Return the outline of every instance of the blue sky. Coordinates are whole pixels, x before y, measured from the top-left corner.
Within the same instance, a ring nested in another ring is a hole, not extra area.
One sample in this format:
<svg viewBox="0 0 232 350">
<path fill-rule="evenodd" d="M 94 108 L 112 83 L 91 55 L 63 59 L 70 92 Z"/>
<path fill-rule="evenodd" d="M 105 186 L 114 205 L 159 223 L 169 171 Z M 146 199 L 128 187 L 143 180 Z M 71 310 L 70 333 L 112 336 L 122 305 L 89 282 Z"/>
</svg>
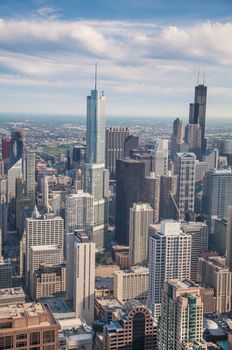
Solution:
<svg viewBox="0 0 232 350">
<path fill-rule="evenodd" d="M 0 112 L 68 114 L 84 115 L 86 108 L 86 97 L 93 85 L 94 62 L 99 63 L 99 87 L 105 91 L 108 115 L 137 116 L 177 116 L 182 117 L 188 115 L 188 104 L 193 100 L 193 92 L 199 69 L 202 77 L 204 71 L 208 88 L 208 117 L 232 117 L 232 0 L 197 0 L 193 1 L 173 0 L 101 0 L 95 1 L 73 0 L 58 0 L 54 1 L 40 0 L 29 1 L 9 0 L 0 0 Z"/>
</svg>

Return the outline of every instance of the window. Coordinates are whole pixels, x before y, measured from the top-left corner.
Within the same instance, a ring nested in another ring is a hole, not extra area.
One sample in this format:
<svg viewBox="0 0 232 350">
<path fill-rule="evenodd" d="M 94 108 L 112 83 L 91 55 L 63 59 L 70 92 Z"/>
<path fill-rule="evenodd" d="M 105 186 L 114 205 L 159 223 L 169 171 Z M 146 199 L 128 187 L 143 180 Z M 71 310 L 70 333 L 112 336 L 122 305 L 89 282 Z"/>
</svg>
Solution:
<svg viewBox="0 0 232 350">
<path fill-rule="evenodd" d="M 43 334 L 43 343 L 46 344 L 52 343 L 55 342 L 55 331 L 53 330 L 49 330 L 51 331 L 45 331 Z"/>
<path fill-rule="evenodd" d="M 16 336 L 16 340 L 20 340 L 27 339 L 27 334 L 23 333 L 25 334 L 17 334 Z"/>
<path fill-rule="evenodd" d="M 35 345 L 40 344 L 40 333 L 38 332 L 33 332 L 35 333 L 31 333 L 30 336 L 30 345 Z"/>
</svg>

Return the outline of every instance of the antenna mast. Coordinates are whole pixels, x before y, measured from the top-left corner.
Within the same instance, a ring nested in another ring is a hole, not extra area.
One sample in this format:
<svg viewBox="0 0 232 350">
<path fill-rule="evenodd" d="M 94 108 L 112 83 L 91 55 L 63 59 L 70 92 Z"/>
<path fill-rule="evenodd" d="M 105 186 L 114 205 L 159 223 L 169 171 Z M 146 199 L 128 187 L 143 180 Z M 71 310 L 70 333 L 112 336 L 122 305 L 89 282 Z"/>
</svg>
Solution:
<svg viewBox="0 0 232 350">
<path fill-rule="evenodd" d="M 95 63 L 95 90 L 97 90 L 97 63 Z"/>
</svg>

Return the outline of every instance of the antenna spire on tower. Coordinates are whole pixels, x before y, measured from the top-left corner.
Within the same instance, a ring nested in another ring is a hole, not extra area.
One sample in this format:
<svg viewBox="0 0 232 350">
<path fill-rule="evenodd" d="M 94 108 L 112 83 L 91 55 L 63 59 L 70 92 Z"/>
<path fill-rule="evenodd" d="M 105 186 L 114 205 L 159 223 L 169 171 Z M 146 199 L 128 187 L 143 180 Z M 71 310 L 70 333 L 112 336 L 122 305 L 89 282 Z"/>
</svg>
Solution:
<svg viewBox="0 0 232 350">
<path fill-rule="evenodd" d="M 199 68 L 198 72 L 197 85 L 199 85 L 200 75 L 200 70 Z"/>
<path fill-rule="evenodd" d="M 95 90 L 97 90 L 97 63 L 95 63 Z"/>
</svg>

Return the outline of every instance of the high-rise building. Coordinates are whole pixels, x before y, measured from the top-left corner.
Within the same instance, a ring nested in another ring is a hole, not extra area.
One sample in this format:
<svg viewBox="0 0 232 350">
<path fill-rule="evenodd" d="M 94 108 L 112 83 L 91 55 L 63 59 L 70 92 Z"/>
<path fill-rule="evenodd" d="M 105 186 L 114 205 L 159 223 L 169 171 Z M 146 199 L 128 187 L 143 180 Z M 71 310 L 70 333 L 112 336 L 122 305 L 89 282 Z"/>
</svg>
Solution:
<svg viewBox="0 0 232 350">
<path fill-rule="evenodd" d="M 214 295 L 216 298 L 216 312 L 220 314 L 221 313 L 231 312 L 231 278 L 232 274 L 229 269 L 225 264 L 225 258 L 221 257 L 213 256 L 215 257 L 200 257 L 198 265 L 198 279 L 204 286 L 214 288 Z"/>
<path fill-rule="evenodd" d="M 124 158 L 126 158 L 130 157 L 130 151 L 133 149 L 137 149 L 139 145 L 139 137 L 134 135 L 130 135 L 125 139 L 124 146 Z"/>
<path fill-rule="evenodd" d="M 31 250 L 30 248 L 33 246 L 42 246 L 40 245 L 46 246 L 57 245 L 61 247 L 62 253 L 64 248 L 64 220 L 60 217 L 49 214 L 44 217 L 39 214 L 39 213 L 36 207 L 33 213 L 32 212 L 32 217 L 26 219 L 26 226 L 25 230 L 26 234 L 26 245 L 25 268 L 25 278 L 27 287 L 29 287 L 30 270 Z"/>
<path fill-rule="evenodd" d="M 207 170 L 213 169 L 217 169 L 218 167 L 218 149 L 216 148 L 207 148 L 205 154 L 203 156 L 203 162 L 204 160 L 207 164 Z"/>
<path fill-rule="evenodd" d="M 198 260 L 202 252 L 206 252 L 208 249 L 208 227 L 205 223 L 197 222 L 193 222 L 189 221 L 191 222 L 186 222 L 181 224 L 181 228 L 183 232 L 189 235 L 191 235 L 192 239 L 191 258 L 191 270 L 190 277 L 192 281 L 197 282 L 197 278 Z"/>
<path fill-rule="evenodd" d="M 201 136 L 202 132 L 201 127 L 199 124 L 189 124 L 186 126 L 185 135 L 185 141 L 188 145 L 188 150 L 189 152 L 193 152 L 195 154 L 197 159 L 202 159 L 202 152 L 201 143 L 202 139 Z"/>
<path fill-rule="evenodd" d="M 26 190 L 26 194 L 28 198 L 29 198 L 31 202 L 31 206 L 34 207 L 35 201 L 35 154 L 31 152 L 27 152 L 26 154 L 25 161 L 25 172 Z"/>
<path fill-rule="evenodd" d="M 15 349 L 22 348 L 26 350 L 38 349 L 45 348 L 43 349 L 58 350 L 58 325 L 51 312 L 48 307 L 40 303 L 36 303 L 19 303 L 5 307 L 0 307 L 0 347 L 3 349 Z"/>
<path fill-rule="evenodd" d="M 171 138 L 171 148 L 170 152 L 173 158 L 175 155 L 175 154 L 181 151 L 180 149 L 180 145 L 184 142 L 184 125 L 183 121 L 178 118 L 176 118 L 173 123 L 173 130 Z"/>
<path fill-rule="evenodd" d="M 49 191 L 48 182 L 48 178 L 45 174 L 41 180 L 42 199 L 43 206 L 48 210 L 49 206 Z"/>
<path fill-rule="evenodd" d="M 74 309 L 76 313 L 76 317 L 82 317 L 86 320 L 87 324 L 91 325 L 94 319 L 94 302 L 95 280 L 95 245 L 83 231 L 78 230 L 73 233 L 67 233 L 67 238 L 67 297 L 72 301 Z"/>
<path fill-rule="evenodd" d="M 95 345 L 95 349 L 98 350 L 130 349 L 137 350 L 158 350 L 157 335 L 157 324 L 155 323 L 149 310 L 138 301 L 136 300 L 128 300 L 123 306 L 121 310 L 117 312 L 117 318 L 103 327 L 102 331 L 96 332 Z"/>
<path fill-rule="evenodd" d="M 154 149 L 152 153 L 153 154 L 152 165 L 152 171 L 157 175 L 166 175 L 168 171 L 168 140 L 161 140 L 156 139 L 155 142 Z"/>
<path fill-rule="evenodd" d="M 232 174 L 231 170 L 227 169 L 221 169 L 219 170 L 210 170 L 206 173 L 204 177 L 203 188 L 202 211 L 203 216 L 207 221 L 209 228 L 210 235 L 214 233 L 215 219 L 225 218 L 227 215 L 227 207 L 232 204 Z M 211 236 L 211 244 L 212 242 L 213 235 Z"/>
<path fill-rule="evenodd" d="M 194 153 L 190 153 L 186 152 L 187 153 L 177 153 L 175 159 L 175 173 L 177 176 L 177 203 L 179 210 L 179 217 L 183 219 L 187 211 L 194 212 L 194 204 L 195 182 L 195 169 L 196 157 Z"/>
<path fill-rule="evenodd" d="M 227 223 L 226 240 L 226 260 L 227 266 L 229 266 L 231 273 L 232 271 L 232 205 L 231 205 L 227 207 Z"/>
<path fill-rule="evenodd" d="M 129 136 L 130 132 L 128 128 L 120 127 L 109 127 L 111 128 L 106 128 L 105 151 L 105 165 L 108 170 L 109 170 L 110 178 L 114 178 L 115 177 L 116 167 L 116 160 L 119 159 L 123 159 L 124 157 L 124 144 L 127 137 Z"/>
<path fill-rule="evenodd" d="M 71 194 L 66 197 L 65 214 L 65 228 L 66 232 L 74 232 L 75 229 L 84 229 L 86 233 L 91 237 L 93 232 L 94 218 L 94 197 L 88 193 L 84 193 L 81 189 L 75 194 Z"/>
<path fill-rule="evenodd" d="M 181 349 L 185 350 L 202 349 L 208 349 L 206 342 L 203 341 L 203 304 L 200 293 L 200 288 L 192 286 L 191 284 L 186 283 L 176 280 L 165 281 L 162 296 L 161 312 L 159 348 L 161 350 L 174 350 Z"/>
<path fill-rule="evenodd" d="M 147 264 L 148 240 L 148 231 L 149 225 L 153 223 L 153 210 L 149 204 L 143 203 L 134 203 L 133 207 L 130 210 L 129 236 L 129 262 L 131 266 L 137 265 L 141 265 L 145 266 Z"/>
<path fill-rule="evenodd" d="M 153 172 L 151 172 L 150 175 L 145 177 L 144 184 L 144 191 L 145 195 L 144 198 L 144 202 L 149 203 L 153 210 L 153 222 L 159 222 L 160 208 L 160 176 L 158 176 Z"/>
<path fill-rule="evenodd" d="M 104 245 L 104 240 L 106 236 L 108 228 L 108 189 L 109 183 L 108 172 L 105 168 L 105 98 L 104 93 L 97 90 L 97 76 L 95 71 L 95 89 L 91 91 L 91 95 L 87 97 L 87 125 L 86 148 L 86 162 L 84 165 L 84 191 L 94 195 L 94 226 L 92 239 L 96 244 L 96 249 L 102 249 Z"/>
<path fill-rule="evenodd" d="M 166 220 L 161 222 L 160 230 L 156 225 L 150 225 L 149 236 L 149 278 L 148 301 L 148 305 L 154 316 L 156 318 L 160 317 L 161 307 L 161 294 L 164 281 L 168 279 L 179 279 L 181 280 L 190 278 L 191 264 L 191 246 L 192 238 L 190 235 L 186 235 L 180 228 L 180 223 L 172 220 Z"/>
<path fill-rule="evenodd" d="M 177 176 L 169 173 L 168 175 L 162 175 L 160 178 L 160 218 L 161 220 L 166 219 L 172 219 L 176 218 L 177 214 L 177 210 L 176 209 L 175 204 L 177 189 Z"/>
<path fill-rule="evenodd" d="M 145 174 L 145 164 L 141 161 L 128 159 L 124 160 L 117 160 L 116 167 L 116 179 L 117 183 L 116 190 L 116 234 L 115 239 L 119 244 L 128 245 L 129 243 L 129 222 L 130 208 L 132 208 L 134 203 L 137 203 L 143 201 L 144 195 L 143 187 Z"/>
<path fill-rule="evenodd" d="M 15 164 L 18 160 L 22 158 L 23 154 L 23 140 L 21 131 L 13 131 L 11 134 L 10 154 L 10 160 L 11 166 Z"/>
<path fill-rule="evenodd" d="M 147 300 L 148 290 L 148 280 L 149 272 L 148 268 L 140 266 L 134 266 L 129 270 L 123 270 L 115 271 L 114 276 L 114 294 L 115 298 L 121 302 L 124 302 L 131 299 L 135 299 L 140 301 L 141 303 L 146 304 Z"/>
<path fill-rule="evenodd" d="M 12 264 L 10 259 L 1 259 L 0 262 L 0 289 L 5 288 L 11 288 L 12 286 Z"/>
<path fill-rule="evenodd" d="M 2 157 L 3 161 L 6 161 L 10 159 L 10 146 L 11 142 L 10 138 L 7 138 L 6 135 L 2 137 Z"/>
</svg>

